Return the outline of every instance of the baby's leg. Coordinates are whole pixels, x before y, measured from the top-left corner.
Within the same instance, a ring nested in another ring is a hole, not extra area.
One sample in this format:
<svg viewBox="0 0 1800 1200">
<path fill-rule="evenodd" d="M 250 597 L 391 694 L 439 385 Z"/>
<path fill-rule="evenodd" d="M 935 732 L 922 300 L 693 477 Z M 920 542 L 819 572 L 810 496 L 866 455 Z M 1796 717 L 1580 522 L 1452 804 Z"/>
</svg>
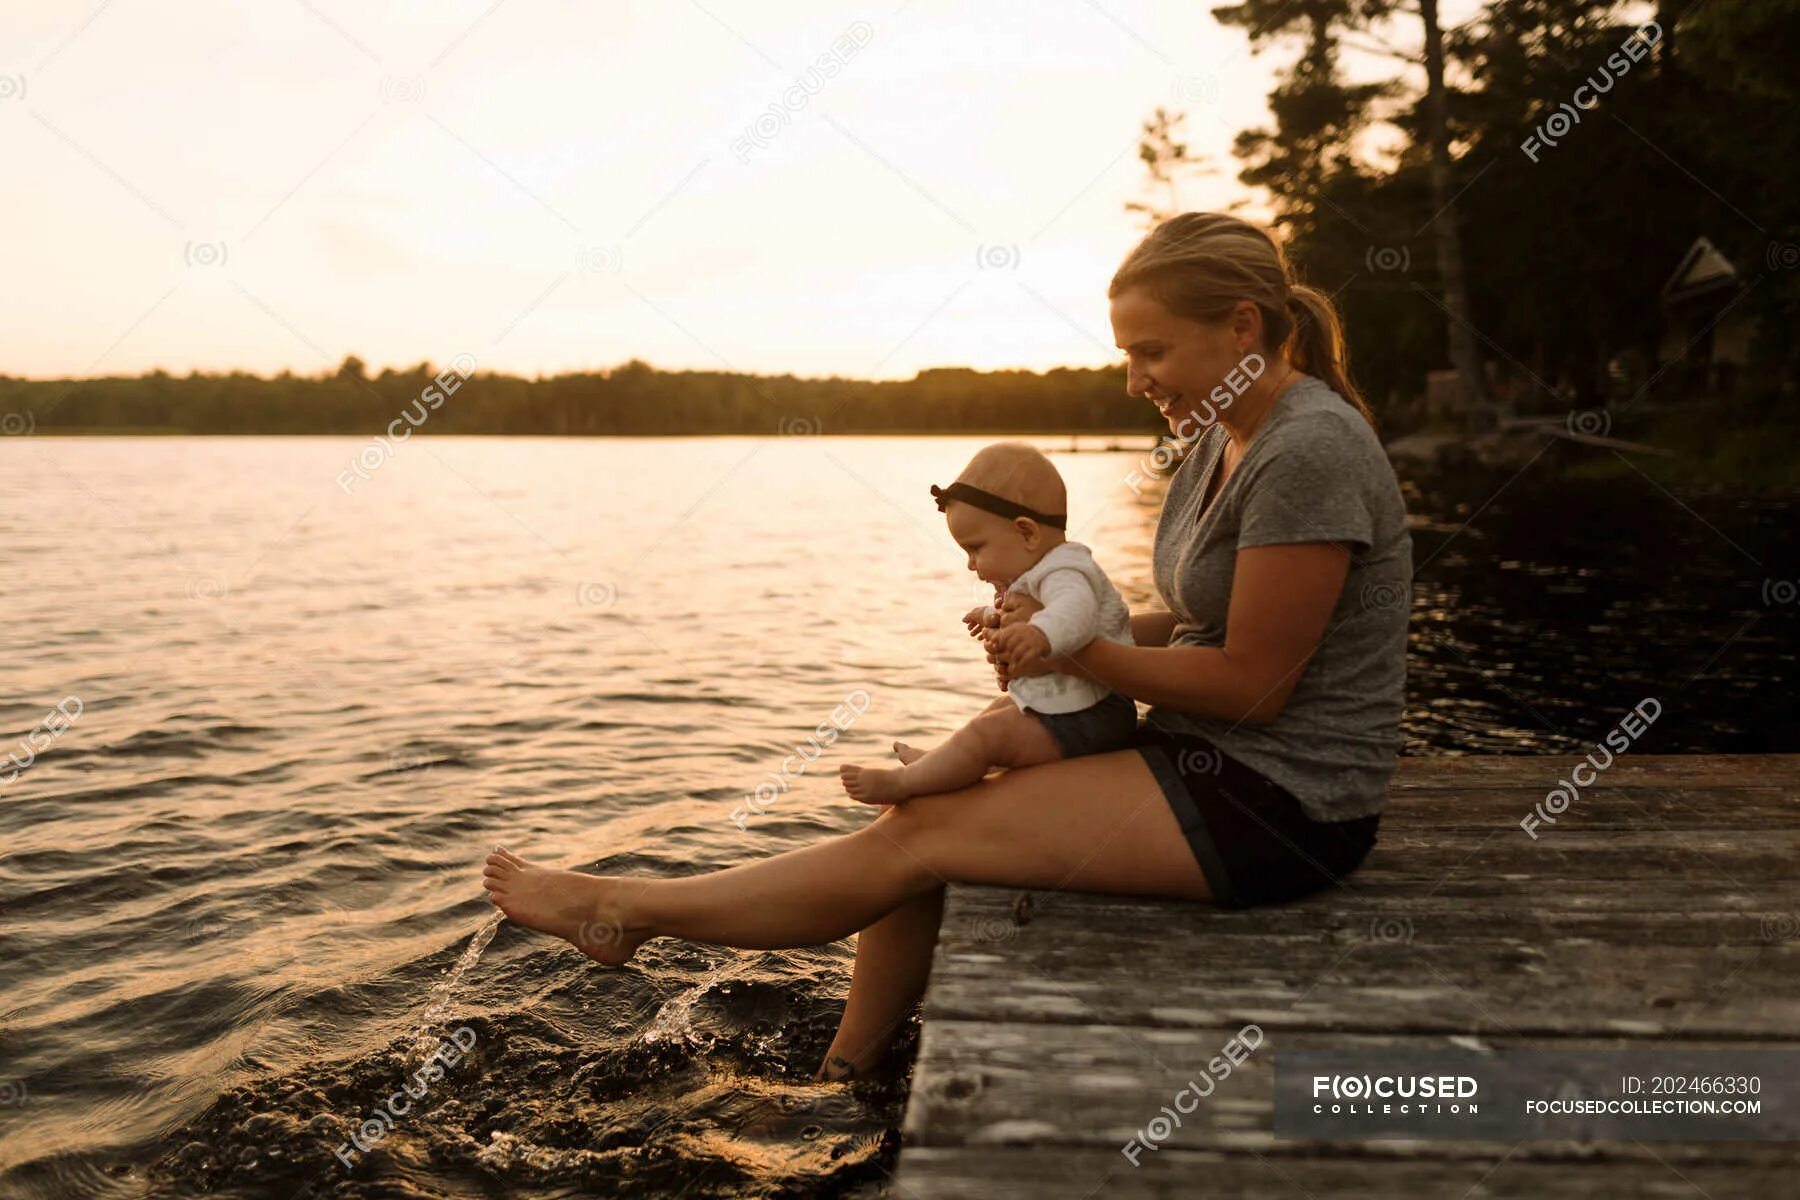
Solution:
<svg viewBox="0 0 1800 1200">
<path fill-rule="evenodd" d="M 903 765 L 910 765 L 926 755 L 929 751 L 901 741 L 895 741 L 892 748 L 895 756 Z M 1009 696 L 1003 694 L 993 699 L 983 713 L 999 708 L 1016 706 Z"/>
<path fill-rule="evenodd" d="M 890 804 L 911 796 L 951 791 L 976 783 L 993 767 L 1018 767 L 1056 760 L 1062 753 L 1045 727 L 1008 701 L 1005 707 L 992 706 L 952 735 L 945 743 L 900 769 L 880 770 L 852 764 L 840 768 L 840 777 L 849 795 L 867 803 Z"/>
</svg>

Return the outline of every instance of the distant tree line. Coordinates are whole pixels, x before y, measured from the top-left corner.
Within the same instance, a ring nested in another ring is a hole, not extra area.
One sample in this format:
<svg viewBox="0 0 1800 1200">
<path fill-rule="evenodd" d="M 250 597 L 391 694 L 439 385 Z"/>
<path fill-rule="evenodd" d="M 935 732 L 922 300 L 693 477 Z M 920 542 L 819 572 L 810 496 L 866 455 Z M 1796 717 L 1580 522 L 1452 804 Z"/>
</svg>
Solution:
<svg viewBox="0 0 1800 1200">
<path fill-rule="evenodd" d="M 0 376 L 0 408 L 10 432 L 147 431 L 204 434 L 374 434 L 408 411 L 430 433 L 543 435 L 834 434 L 981 431 L 1097 432 L 1154 430 L 1160 422 L 1146 401 L 1126 397 L 1123 369 L 1057 369 L 1046 372 L 933 369 L 904 382 L 746 375 L 709 371 L 662 371 L 636 360 L 607 371 L 530 379 L 478 371 L 448 394 L 436 377 L 447 373 L 426 363 L 371 375 L 354 356 L 331 375 L 263 377 L 246 373 L 170 375 L 160 371 L 136 377 L 35 381 Z"/>
</svg>

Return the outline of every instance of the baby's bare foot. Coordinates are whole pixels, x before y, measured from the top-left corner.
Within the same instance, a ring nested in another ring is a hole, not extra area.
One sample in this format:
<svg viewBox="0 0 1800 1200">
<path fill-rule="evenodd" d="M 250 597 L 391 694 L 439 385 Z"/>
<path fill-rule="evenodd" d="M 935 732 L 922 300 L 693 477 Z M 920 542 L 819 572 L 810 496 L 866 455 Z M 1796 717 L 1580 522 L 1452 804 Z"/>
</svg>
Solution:
<svg viewBox="0 0 1800 1200">
<path fill-rule="evenodd" d="M 882 805 L 892 804 L 911 795 L 905 785 L 902 770 L 868 768 L 853 764 L 840 766 L 840 779 L 847 793 L 853 798 L 866 803 Z"/>
<path fill-rule="evenodd" d="M 621 892 L 631 881 L 535 867 L 498 846 L 487 859 L 483 880 L 491 902 L 517 924 L 565 939 L 590 958 L 605 965 L 620 965 L 630 959 L 642 942 L 653 936 L 649 928 L 630 919 Z"/>
<path fill-rule="evenodd" d="M 893 752 L 896 758 L 904 765 L 910 765 L 925 755 L 927 751 L 919 749 L 900 741 L 894 741 L 893 746 Z"/>
</svg>

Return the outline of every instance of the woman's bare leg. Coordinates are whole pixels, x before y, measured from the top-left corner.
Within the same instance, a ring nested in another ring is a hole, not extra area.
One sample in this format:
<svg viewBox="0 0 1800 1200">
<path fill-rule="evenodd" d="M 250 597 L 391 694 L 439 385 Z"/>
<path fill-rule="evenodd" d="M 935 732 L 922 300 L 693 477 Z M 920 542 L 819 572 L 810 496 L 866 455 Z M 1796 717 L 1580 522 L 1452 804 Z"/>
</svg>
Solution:
<svg viewBox="0 0 1800 1200">
<path fill-rule="evenodd" d="M 1137 752 L 1123 751 L 1016 769 L 955 792 L 913 797 L 856 832 L 726 870 L 677 879 L 610 878 L 539 869 L 499 853 L 489 857 L 485 881 L 494 902 L 520 924 L 564 937 L 603 962 L 623 961 L 648 937 L 667 935 L 713 944 L 764 949 L 821 945 L 874 925 L 902 903 L 953 882 L 1209 900 L 1206 882 L 1151 772 Z M 599 928 L 615 939 L 605 954 L 578 940 L 580 927 Z"/>
<path fill-rule="evenodd" d="M 940 886 L 907 900 L 857 935 L 855 967 L 842 1019 L 817 1078 L 836 1079 L 863 1074 L 885 1055 L 904 1018 L 924 993 L 943 911 L 944 888 Z"/>
</svg>

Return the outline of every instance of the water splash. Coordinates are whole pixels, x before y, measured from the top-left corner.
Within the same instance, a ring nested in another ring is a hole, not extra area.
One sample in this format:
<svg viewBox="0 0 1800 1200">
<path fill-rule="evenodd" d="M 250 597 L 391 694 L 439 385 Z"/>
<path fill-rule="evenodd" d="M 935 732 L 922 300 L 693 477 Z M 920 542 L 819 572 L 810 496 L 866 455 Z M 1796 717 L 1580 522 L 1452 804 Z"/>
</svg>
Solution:
<svg viewBox="0 0 1800 1200">
<path fill-rule="evenodd" d="M 408 1038 L 405 1060 L 410 1068 L 420 1064 L 441 1044 L 442 1036 L 432 1031 L 447 1015 L 458 984 L 479 959 L 494 937 L 505 916 L 497 911 L 476 931 L 458 961 L 434 988 L 416 1026 Z"/>
<path fill-rule="evenodd" d="M 723 961 L 694 985 L 665 1001 L 642 1033 L 642 1040 L 648 1043 L 666 1039 L 685 1039 L 692 1031 L 692 1013 L 696 1004 L 716 983 L 739 977 L 744 972 L 744 959 L 734 956 Z"/>
<path fill-rule="evenodd" d="M 583 1148 L 556 1148 L 540 1144 L 505 1131 L 495 1130 L 490 1133 L 488 1143 L 478 1147 L 475 1153 L 476 1161 L 492 1172 L 507 1175 L 515 1174 L 521 1166 L 529 1168 L 539 1176 L 553 1176 L 584 1164 L 597 1158 L 593 1151 Z"/>
</svg>

